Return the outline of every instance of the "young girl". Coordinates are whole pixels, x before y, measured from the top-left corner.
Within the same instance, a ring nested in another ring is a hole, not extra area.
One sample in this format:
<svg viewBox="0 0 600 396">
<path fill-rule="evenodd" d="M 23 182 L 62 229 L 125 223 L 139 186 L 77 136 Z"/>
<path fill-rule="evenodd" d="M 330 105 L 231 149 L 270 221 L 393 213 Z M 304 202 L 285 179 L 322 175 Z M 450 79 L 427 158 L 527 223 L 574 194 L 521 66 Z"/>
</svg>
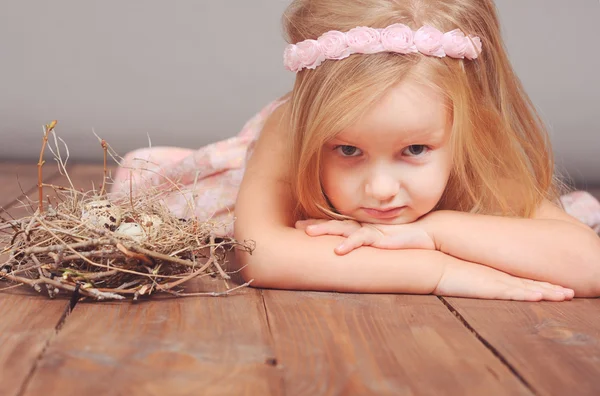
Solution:
<svg viewBox="0 0 600 396">
<path fill-rule="evenodd" d="M 496 11 L 492 0 L 360 0 L 294 0 L 284 15 L 285 29 L 291 44 L 284 51 L 284 65 L 297 76 L 292 92 L 264 108 L 237 137 L 195 151 L 170 148 L 141 149 L 127 155 L 115 178 L 114 190 L 129 190 L 129 168 L 135 168 L 136 158 L 156 163 L 157 177 L 144 181 L 135 175 L 135 189 L 145 182 L 159 184 L 163 176 L 189 186 L 188 193 L 196 199 L 197 217 L 225 219 L 235 205 L 234 236 L 239 240 L 255 240 L 256 248 L 252 255 L 238 254 L 244 276 L 257 287 L 354 292 L 411 293 L 498 299 L 559 301 L 600 295 L 600 239 L 589 226 L 597 226 L 600 204 L 587 193 L 562 197 L 570 208 L 589 207 L 578 220 L 561 209 L 558 183 L 553 174 L 552 152 L 546 131 L 511 67 L 501 39 Z M 187 216 L 184 196 L 174 193 L 167 202 L 180 216 Z"/>
</svg>

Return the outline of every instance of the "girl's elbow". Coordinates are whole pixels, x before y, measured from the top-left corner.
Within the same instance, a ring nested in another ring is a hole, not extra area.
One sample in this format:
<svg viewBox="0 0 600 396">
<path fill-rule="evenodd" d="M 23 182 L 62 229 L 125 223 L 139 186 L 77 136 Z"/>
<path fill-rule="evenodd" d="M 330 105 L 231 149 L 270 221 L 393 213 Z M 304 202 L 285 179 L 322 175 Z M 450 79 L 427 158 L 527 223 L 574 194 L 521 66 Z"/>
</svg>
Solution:
<svg viewBox="0 0 600 396">
<path fill-rule="evenodd" d="M 589 243 L 585 243 L 580 250 L 578 259 L 580 267 L 579 267 L 578 271 L 581 276 L 583 284 L 579 288 L 575 288 L 575 297 L 600 297 L 600 237 L 592 231 L 590 229 L 589 236 Z"/>
<path fill-rule="evenodd" d="M 577 287 L 573 287 L 575 294 L 575 298 L 591 298 L 600 297 L 600 281 L 596 278 L 588 281 L 584 281 L 581 285 Z"/>
<path fill-rule="evenodd" d="M 587 266 L 585 286 L 580 289 L 582 290 L 575 290 L 575 297 L 600 297 L 600 254 L 596 259 Z"/>
<path fill-rule="evenodd" d="M 241 269 L 240 272 L 242 277 L 245 282 L 251 282 L 250 286 L 258 288 L 282 288 L 283 281 L 281 275 L 277 270 L 277 266 L 269 265 L 268 261 L 266 258 L 256 254 L 250 254 L 246 252 L 238 250 L 236 253 L 236 260 Z"/>
<path fill-rule="evenodd" d="M 245 282 L 249 282 L 252 287 L 262 288 L 283 289 L 289 289 L 294 287 L 294 273 L 290 269 L 290 263 L 289 250 L 283 247 L 290 246 L 290 242 L 286 237 L 287 233 L 282 231 L 283 228 L 263 227 L 257 231 L 256 226 L 252 227 L 241 227 L 245 224 L 238 223 L 238 227 L 234 229 L 234 236 L 236 240 L 252 240 L 255 247 L 251 253 L 241 250 L 236 250 L 235 259 L 241 275 Z M 279 241 L 275 244 L 273 241 Z"/>
</svg>

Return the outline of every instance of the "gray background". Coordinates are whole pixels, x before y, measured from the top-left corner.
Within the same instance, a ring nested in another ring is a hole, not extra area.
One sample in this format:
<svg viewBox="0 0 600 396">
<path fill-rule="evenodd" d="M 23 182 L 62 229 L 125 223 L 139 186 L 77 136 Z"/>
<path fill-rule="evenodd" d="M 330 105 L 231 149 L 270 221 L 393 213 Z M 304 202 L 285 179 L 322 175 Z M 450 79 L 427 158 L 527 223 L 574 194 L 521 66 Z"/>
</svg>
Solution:
<svg viewBox="0 0 600 396">
<path fill-rule="evenodd" d="M 35 160 L 39 152 L 42 125 L 53 119 L 60 120 L 56 131 L 68 142 L 71 158 L 89 161 L 101 161 L 102 153 L 92 130 L 105 139 L 121 154 L 135 148 L 147 146 L 149 134 L 153 146 L 170 145 L 194 148 L 235 135 L 247 119 L 268 102 L 291 89 L 294 77 L 281 66 L 284 44 L 279 19 L 289 0 L 52 0 L 0 0 L 0 159 Z M 600 183 L 600 0 L 497 0 L 509 52 L 516 70 L 551 131 L 559 169 L 581 185 Z"/>
</svg>

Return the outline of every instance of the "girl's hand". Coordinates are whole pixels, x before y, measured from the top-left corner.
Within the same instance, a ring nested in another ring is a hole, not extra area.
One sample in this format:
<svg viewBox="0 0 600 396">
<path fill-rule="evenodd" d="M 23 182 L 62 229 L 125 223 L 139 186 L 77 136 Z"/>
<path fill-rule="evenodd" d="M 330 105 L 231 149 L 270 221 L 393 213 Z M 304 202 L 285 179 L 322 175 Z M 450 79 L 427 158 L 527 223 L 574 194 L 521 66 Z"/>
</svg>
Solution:
<svg viewBox="0 0 600 396">
<path fill-rule="evenodd" d="M 428 249 L 435 250 L 436 246 L 432 237 L 423 226 L 424 222 L 420 220 L 409 224 L 393 225 L 362 223 L 350 220 L 339 221 L 337 220 L 323 220 L 311 219 L 296 222 L 295 227 L 304 230 L 308 236 L 334 235 L 343 236 L 347 239 L 333 251 L 339 255 L 344 255 L 361 246 L 370 246 L 383 249 Z"/>
<path fill-rule="evenodd" d="M 529 301 L 538 301 L 542 300 L 557 301 L 571 300 L 574 296 L 573 290 L 545 282 L 541 282 L 517 277 L 483 265 L 466 262 L 454 262 L 446 265 L 444 272 L 433 294 L 444 296 L 465 297 L 472 298 Z"/>
</svg>

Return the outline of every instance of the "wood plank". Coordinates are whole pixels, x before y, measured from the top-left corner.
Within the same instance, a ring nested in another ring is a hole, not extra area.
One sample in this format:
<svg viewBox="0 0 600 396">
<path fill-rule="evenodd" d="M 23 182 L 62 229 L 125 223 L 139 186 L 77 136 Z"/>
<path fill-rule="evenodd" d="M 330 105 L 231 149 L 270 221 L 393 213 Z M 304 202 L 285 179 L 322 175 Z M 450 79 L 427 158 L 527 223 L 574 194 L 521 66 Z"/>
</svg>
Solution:
<svg viewBox="0 0 600 396">
<path fill-rule="evenodd" d="M 51 394 L 71 395 L 90 394 L 173 395 L 240 395 L 281 395 L 279 369 L 272 364 L 274 357 L 270 344 L 264 309 L 259 290 L 245 289 L 227 297 L 195 297 L 153 300 L 140 303 L 78 303 L 61 331 L 46 351 L 24 395 Z"/>
<path fill-rule="evenodd" d="M 79 302 L 58 335 L 48 347 L 23 395 L 43 394 L 149 394 L 232 395 L 242 394 L 259 395 L 280 394 L 280 373 L 273 363 L 274 359 L 264 307 L 259 290 L 246 288 L 226 297 L 155 298 L 134 304 L 126 302 L 116 303 Z M 223 283 L 209 278 L 197 282 L 188 288 L 188 292 L 225 289 Z M 70 175 L 79 182 L 100 174 L 96 165 L 76 167 Z"/>
<path fill-rule="evenodd" d="M 482 338 L 493 346 L 539 395 L 600 395 L 600 299 L 579 299 L 562 303 L 544 302 L 534 303 L 476 300 L 449 298 L 446 300 Z"/>
<path fill-rule="evenodd" d="M 46 297 L 33 295 L 29 296 L 1 293 L 0 298 L 0 349 L 0 395 L 17 395 L 35 367 L 37 361 L 56 333 L 56 328 L 60 321 L 68 302 L 57 300 L 50 300 Z"/>
<path fill-rule="evenodd" d="M 372 394 L 419 395 L 424 394 L 489 395 L 525 395 L 531 393 L 504 365 L 471 334 L 435 296 L 385 295 L 366 295 L 265 290 L 264 297 L 278 361 L 284 368 L 286 394 L 318 395 L 327 394 Z"/>
<path fill-rule="evenodd" d="M 53 337 L 64 313 L 69 304 L 68 300 L 50 300 L 46 297 L 38 294 L 26 287 L 20 287 L 0 292 L 0 350 L 0 395 L 17 395 L 26 382 L 30 374 L 34 370 L 37 360 Z M 37 181 L 37 168 L 36 164 L 2 163 L 0 167 L 0 183 L 2 190 L 0 197 L 0 203 L 7 208 L 10 213 L 17 217 L 25 212 L 24 209 L 14 209 L 15 199 L 22 197 L 21 188 L 26 192 L 35 192 Z M 45 169 L 45 181 L 55 181 L 57 171 Z M 8 286 L 7 282 L 0 282 L 0 289 Z M 0 257 L 3 263 L 6 259 L 6 255 Z M 17 174 L 20 185 L 17 181 Z"/>
<path fill-rule="evenodd" d="M 3 292 L 0 296 L 0 353 L 0 395 L 17 395 L 35 367 L 37 361 L 56 333 L 56 328 L 60 321 L 68 302 L 57 300 L 50 300 L 46 297 L 37 295 L 16 295 Z"/>
</svg>

